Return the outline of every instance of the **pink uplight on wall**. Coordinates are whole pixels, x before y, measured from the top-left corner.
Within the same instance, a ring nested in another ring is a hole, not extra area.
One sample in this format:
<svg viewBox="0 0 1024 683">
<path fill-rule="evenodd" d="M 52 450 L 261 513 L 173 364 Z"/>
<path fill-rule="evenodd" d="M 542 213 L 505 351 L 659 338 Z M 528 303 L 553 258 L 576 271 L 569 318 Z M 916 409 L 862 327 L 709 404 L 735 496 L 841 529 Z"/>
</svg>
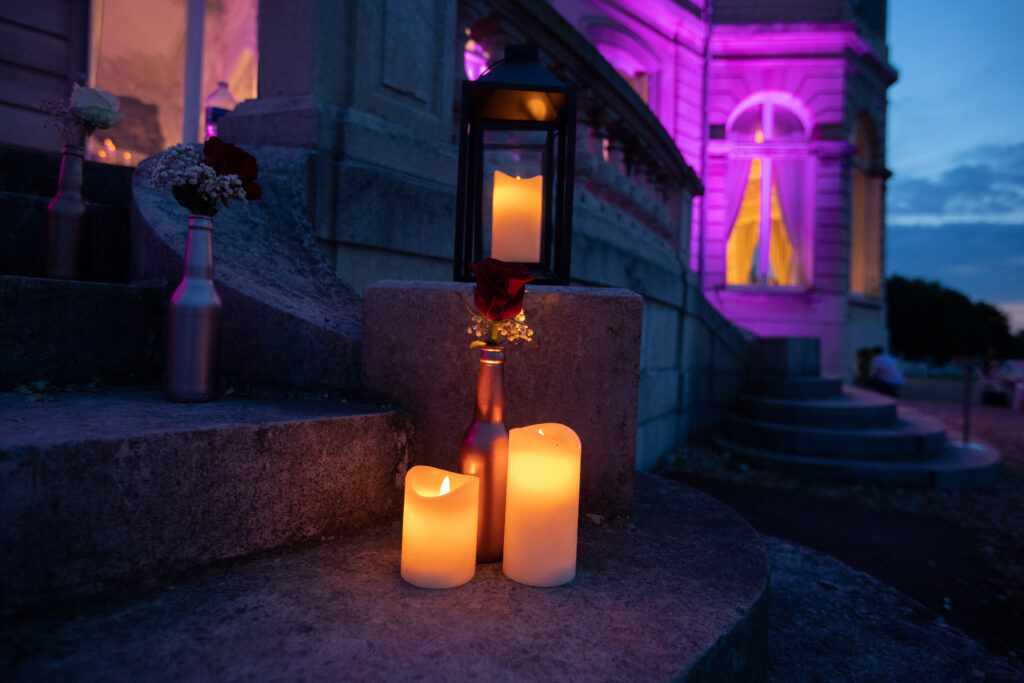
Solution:
<svg viewBox="0 0 1024 683">
<path fill-rule="evenodd" d="M 489 55 L 479 43 L 470 38 L 465 42 L 464 59 L 464 67 L 467 78 L 471 81 L 477 80 L 487 68 L 487 62 Z"/>
</svg>

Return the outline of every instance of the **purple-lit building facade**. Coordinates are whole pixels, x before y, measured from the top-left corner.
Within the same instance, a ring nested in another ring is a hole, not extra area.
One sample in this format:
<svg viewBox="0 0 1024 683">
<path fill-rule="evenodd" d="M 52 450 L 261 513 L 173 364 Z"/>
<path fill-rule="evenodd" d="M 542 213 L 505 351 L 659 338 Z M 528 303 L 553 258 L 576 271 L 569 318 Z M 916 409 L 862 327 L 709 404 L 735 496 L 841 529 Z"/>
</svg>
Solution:
<svg viewBox="0 0 1024 683">
<path fill-rule="evenodd" d="M 648 153 L 658 137 L 631 116 L 634 134 L 614 136 L 593 119 L 582 121 L 576 180 L 595 199 L 577 212 L 592 211 L 592 237 L 629 229 L 630 220 L 645 224 L 639 234 L 656 238 L 642 264 L 675 259 L 653 276 L 602 241 L 590 239 L 591 252 L 575 245 L 574 276 L 580 283 L 625 286 L 646 295 L 652 321 L 659 305 L 678 306 L 676 293 L 652 294 L 681 279 L 674 267 L 695 272 L 705 298 L 730 321 L 759 335 L 820 337 L 823 373 L 852 379 L 856 350 L 887 342 L 883 293 L 886 90 L 896 76 L 886 57 L 886 0 L 520 0 L 413 0 L 340 4 L 322 1 L 226 0 L 206 5 L 201 77 L 194 80 L 194 102 L 225 80 L 248 114 L 292 109 L 300 95 L 315 104 L 295 120 L 326 121 L 335 115 L 344 127 L 377 116 L 371 129 L 397 126 L 415 133 L 385 136 L 394 150 L 368 144 L 366 158 L 359 156 L 364 135 L 341 136 L 345 143 L 321 151 L 362 168 L 392 165 L 402 178 L 446 186 L 454 178 L 453 107 L 457 107 L 455 80 L 497 61 L 511 15 L 556 10 L 621 75 L 658 119 L 705 191 L 678 210 L 676 196 L 655 178 L 665 174 L 664 153 L 649 174 L 637 171 L 621 141 L 639 134 Z M 131 164 L 183 139 L 184 54 L 189 23 L 180 0 L 72 2 L 67 14 L 32 12 L 0 20 L 22 44 L 2 81 L 0 143 L 56 151 L 60 144 L 34 108 L 41 96 L 63 97 L 76 80 L 119 93 L 129 120 L 106 140 L 92 139 L 90 154 L 93 159 Z M 431 189 L 440 205 L 415 215 L 435 217 L 433 224 L 405 237 L 394 220 L 379 227 L 365 214 L 344 214 L 354 204 L 339 193 L 335 224 L 317 228 L 317 237 L 355 289 L 400 270 L 412 277 L 434 278 L 446 271 L 450 205 Z M 333 124 L 316 123 L 319 132 L 307 134 L 265 123 L 236 138 L 246 143 L 323 147 Z M 340 44 L 360 46 L 358 60 L 291 54 L 319 39 L 328 53 Z M 295 25 L 286 32 L 261 27 L 263 14 Z M 326 119 L 317 107 L 329 99 L 333 113 Z M 64 55 L 50 39 L 66 35 Z M 516 40 L 539 40 L 535 34 L 520 31 Z M 319 17 L 304 25 L 303 13 Z M 660 337 L 675 339 L 671 326 Z"/>
<path fill-rule="evenodd" d="M 647 102 L 704 183 L 705 195 L 694 200 L 689 261 L 708 300 L 732 322 L 761 336 L 807 336 L 822 339 L 822 373 L 851 379 L 857 349 L 887 343 L 883 288 L 886 92 L 897 76 L 887 60 L 885 0 L 642 0 L 552 0 L 552 4 L 586 37 Z"/>
</svg>

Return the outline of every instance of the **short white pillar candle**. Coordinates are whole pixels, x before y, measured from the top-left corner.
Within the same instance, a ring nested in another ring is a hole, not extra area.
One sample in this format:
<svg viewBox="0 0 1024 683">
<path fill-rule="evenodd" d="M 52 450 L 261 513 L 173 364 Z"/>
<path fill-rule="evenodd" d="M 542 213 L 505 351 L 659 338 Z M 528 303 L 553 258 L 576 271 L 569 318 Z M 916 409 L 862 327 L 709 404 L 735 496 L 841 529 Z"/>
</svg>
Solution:
<svg viewBox="0 0 1024 683">
<path fill-rule="evenodd" d="M 401 576 L 406 581 L 422 588 L 451 588 L 468 582 L 475 575 L 479 485 L 479 478 L 426 466 L 415 466 L 406 474 L 401 555 Z"/>
<path fill-rule="evenodd" d="M 565 584 L 574 578 L 576 566 L 581 450 L 581 441 L 573 430 L 561 424 L 547 423 L 510 430 L 503 566 L 503 573 L 512 580 L 532 586 L 547 587 Z"/>
</svg>

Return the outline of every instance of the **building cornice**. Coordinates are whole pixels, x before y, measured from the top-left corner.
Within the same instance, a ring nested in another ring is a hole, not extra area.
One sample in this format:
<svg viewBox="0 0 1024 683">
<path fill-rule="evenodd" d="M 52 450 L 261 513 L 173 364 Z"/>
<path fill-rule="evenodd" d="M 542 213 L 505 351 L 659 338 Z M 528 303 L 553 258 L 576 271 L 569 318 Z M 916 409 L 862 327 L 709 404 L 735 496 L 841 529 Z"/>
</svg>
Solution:
<svg viewBox="0 0 1024 683">
<path fill-rule="evenodd" d="M 897 72 L 888 62 L 885 56 L 876 54 L 868 43 L 857 31 L 854 24 L 845 22 L 829 23 L 728 24 L 712 26 L 710 48 L 713 59 L 728 58 L 751 59 L 749 58 L 842 56 L 851 53 L 872 63 L 880 72 L 888 86 L 897 80 Z"/>
</svg>

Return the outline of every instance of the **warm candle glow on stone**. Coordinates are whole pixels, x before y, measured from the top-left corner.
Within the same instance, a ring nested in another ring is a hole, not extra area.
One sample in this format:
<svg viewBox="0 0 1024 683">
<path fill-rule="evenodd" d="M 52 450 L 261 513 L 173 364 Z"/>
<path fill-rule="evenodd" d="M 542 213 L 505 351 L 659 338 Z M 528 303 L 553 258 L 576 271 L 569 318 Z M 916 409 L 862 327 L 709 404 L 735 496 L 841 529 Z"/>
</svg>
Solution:
<svg viewBox="0 0 1024 683">
<path fill-rule="evenodd" d="M 426 466 L 412 467 L 406 475 L 401 556 L 401 574 L 403 579 L 414 585 L 426 588 L 448 588 L 460 585 L 472 579 L 475 573 L 478 505 L 479 501 L 479 479 Z"/>
<path fill-rule="evenodd" d="M 575 575 L 579 498 L 581 444 L 575 432 L 564 425 L 549 423 L 510 430 L 503 571 L 506 576 L 518 582 L 535 586 L 557 586 L 571 581 Z"/>
<path fill-rule="evenodd" d="M 540 261 L 542 212 L 543 208 L 543 176 L 539 175 L 529 178 L 513 177 L 495 170 L 492 211 L 491 257 L 508 262 L 535 263 Z"/>
</svg>

